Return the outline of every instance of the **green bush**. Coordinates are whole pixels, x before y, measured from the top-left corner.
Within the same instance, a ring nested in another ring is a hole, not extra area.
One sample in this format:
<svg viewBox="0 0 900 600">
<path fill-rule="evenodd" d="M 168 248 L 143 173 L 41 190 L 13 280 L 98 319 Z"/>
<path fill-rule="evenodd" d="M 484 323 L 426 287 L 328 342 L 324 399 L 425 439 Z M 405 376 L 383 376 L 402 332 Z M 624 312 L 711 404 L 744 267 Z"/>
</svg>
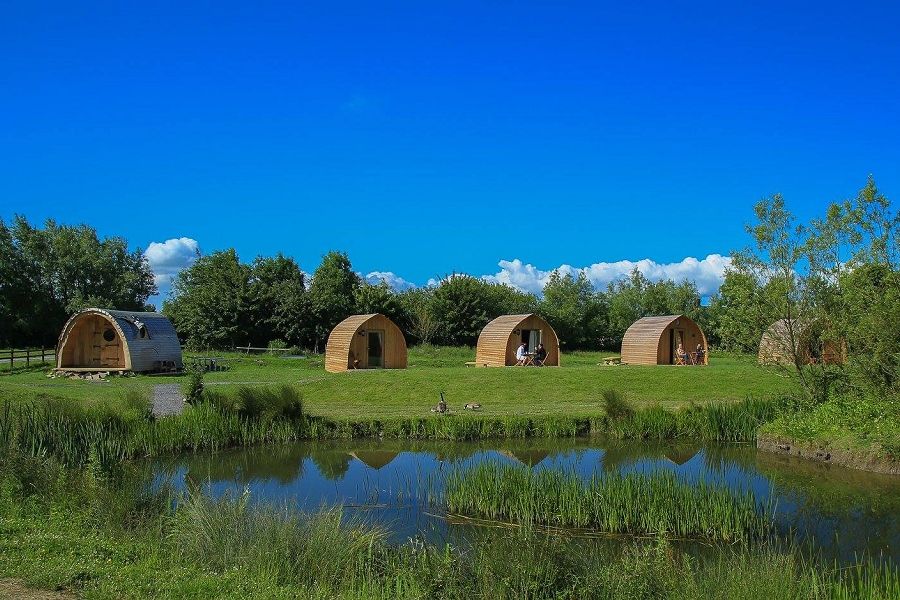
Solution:
<svg viewBox="0 0 900 600">
<path fill-rule="evenodd" d="M 204 373 L 202 367 L 195 365 L 185 368 L 188 375 L 188 379 L 183 385 L 183 391 L 185 399 L 189 404 L 196 404 L 203 400 L 204 388 L 203 377 Z"/>
<path fill-rule="evenodd" d="M 626 400 L 624 394 L 617 390 L 611 389 L 603 390 L 602 397 L 602 402 L 606 416 L 610 419 L 615 420 L 619 420 L 633 416 L 634 410 Z"/>
</svg>

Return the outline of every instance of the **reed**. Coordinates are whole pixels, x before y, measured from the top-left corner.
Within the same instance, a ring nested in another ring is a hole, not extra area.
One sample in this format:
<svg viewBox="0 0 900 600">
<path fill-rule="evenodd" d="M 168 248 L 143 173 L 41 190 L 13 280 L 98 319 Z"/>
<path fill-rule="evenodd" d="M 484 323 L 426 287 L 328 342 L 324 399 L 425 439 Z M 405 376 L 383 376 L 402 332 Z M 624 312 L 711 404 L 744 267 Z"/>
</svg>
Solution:
<svg viewBox="0 0 900 600">
<path fill-rule="evenodd" d="M 621 395 L 609 392 L 604 396 L 608 414 L 591 416 L 519 416 L 453 415 L 384 419 L 331 419 L 305 415 L 301 394 L 290 386 L 268 387 L 241 387 L 229 394 L 207 389 L 203 401 L 187 407 L 182 414 L 155 421 L 150 414 L 148 398 L 131 392 L 119 404 L 95 404 L 86 409 L 78 403 L 47 398 L 31 403 L 0 403 L 0 446 L 20 449 L 33 456 L 53 456 L 67 465 L 83 466 L 92 452 L 103 465 L 112 465 L 131 458 L 191 451 L 210 450 L 311 439 L 397 438 L 460 441 L 499 438 L 554 438 L 602 434 L 621 439 L 689 439 L 716 441 L 753 441 L 759 425 L 774 418 L 784 407 L 778 402 L 749 399 L 741 403 L 700 405 L 673 412 L 657 407 L 639 411 L 630 410 Z"/>
<path fill-rule="evenodd" d="M 637 535 L 662 534 L 679 538 L 699 538 L 718 541 L 744 541 L 764 538 L 772 532 L 773 514 L 771 507 L 760 505 L 750 491 L 739 493 L 703 482 L 686 484 L 667 472 L 656 472 L 649 475 L 636 474 L 595 476 L 586 482 L 575 474 L 554 470 L 533 471 L 529 468 L 486 462 L 464 470 L 454 470 L 447 476 L 443 499 L 450 513 L 523 524 L 595 530 L 608 533 Z"/>
</svg>

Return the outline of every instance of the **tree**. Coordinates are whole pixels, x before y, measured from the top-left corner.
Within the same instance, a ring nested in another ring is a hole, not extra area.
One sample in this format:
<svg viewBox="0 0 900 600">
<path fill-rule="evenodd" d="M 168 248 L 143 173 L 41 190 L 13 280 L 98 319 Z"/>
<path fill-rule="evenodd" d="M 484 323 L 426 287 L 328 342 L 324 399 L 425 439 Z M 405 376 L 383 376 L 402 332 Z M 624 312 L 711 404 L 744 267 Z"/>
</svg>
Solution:
<svg viewBox="0 0 900 600">
<path fill-rule="evenodd" d="M 767 312 L 767 304 L 762 297 L 766 292 L 765 286 L 760 286 L 756 279 L 736 270 L 730 269 L 725 272 L 724 280 L 719 290 L 712 298 L 709 306 L 711 332 L 723 349 L 741 352 L 757 352 L 760 338 L 768 327 L 774 322 L 775 316 Z"/>
<path fill-rule="evenodd" d="M 384 314 L 404 331 L 409 331 L 410 320 L 406 310 L 397 293 L 384 281 L 374 285 L 363 282 L 355 291 L 355 298 L 356 312 L 363 314 L 378 313 Z"/>
<path fill-rule="evenodd" d="M 437 338 L 440 344 L 474 346 L 481 330 L 495 315 L 488 283 L 468 275 L 455 274 L 442 280 L 434 291 L 431 304 L 433 314 L 437 316 L 440 322 L 440 326 Z"/>
<path fill-rule="evenodd" d="M 181 338 L 186 340 L 189 347 L 200 349 L 220 349 L 231 348 L 249 341 L 248 320 L 248 292 L 251 270 L 247 265 L 241 264 L 234 248 L 200 257 L 191 266 L 180 272 L 173 282 L 171 296 L 163 305 L 163 311 L 172 321 Z"/>
<path fill-rule="evenodd" d="M 326 254 L 313 276 L 309 292 L 312 312 L 315 320 L 314 333 L 316 350 L 320 342 L 324 342 L 331 331 L 340 321 L 353 314 L 355 307 L 355 292 L 361 283 L 358 275 L 354 273 L 348 256 L 344 253 L 333 251 Z"/>
<path fill-rule="evenodd" d="M 434 292 L 434 288 L 414 288 L 399 294 L 399 299 L 407 316 L 409 324 L 408 333 L 417 341 L 424 344 L 433 343 L 442 326 L 440 321 L 433 311 L 432 304 Z"/>
<path fill-rule="evenodd" d="M 609 304 L 609 335 L 618 344 L 629 326 L 640 318 L 647 316 L 674 314 L 683 314 L 695 320 L 700 320 L 702 316 L 699 293 L 694 283 L 687 281 L 676 283 L 670 279 L 651 283 L 636 267 L 627 279 L 611 283 L 608 287 L 606 296 Z"/>
<path fill-rule="evenodd" d="M 576 349 L 600 346 L 605 335 L 606 315 L 606 307 L 602 295 L 597 294 L 585 274 L 581 271 L 576 278 L 570 274 L 562 275 L 556 269 L 551 274 L 543 290 L 543 299 L 540 304 L 540 311 L 554 329 L 560 340 L 561 347 L 565 349 Z"/>
<path fill-rule="evenodd" d="M 88 306 L 107 307 L 128 310 L 143 310 L 149 297 L 157 291 L 149 265 L 140 250 L 129 251 L 127 241 L 122 237 L 100 238 L 94 229 L 85 225 L 61 226 L 51 219 L 46 222 L 43 229 L 32 226 L 23 216 L 16 216 L 10 228 L 0 220 L 0 271 L 4 271 L 0 286 L 0 310 L 11 311 L 12 322 L 3 328 L 6 343 L 52 343 L 65 320 L 70 314 Z"/>
<path fill-rule="evenodd" d="M 896 393 L 900 357 L 896 351 L 900 333 L 900 315 L 896 306 L 899 297 L 897 272 L 900 267 L 900 216 L 878 190 L 872 177 L 854 199 L 831 204 L 822 218 L 814 219 L 807 225 L 798 225 L 779 194 L 762 201 L 755 206 L 756 223 L 748 228 L 754 239 L 754 245 L 736 254 L 734 264 L 738 271 L 754 279 L 765 291 L 759 296 L 768 314 L 787 322 L 783 347 L 793 359 L 791 369 L 804 390 L 816 401 L 826 401 L 833 392 L 849 387 L 874 393 Z M 827 345 L 847 348 L 848 353 L 847 369 L 821 361 L 807 365 L 805 352 L 811 340 L 803 339 L 803 329 L 810 324 L 814 324 L 816 351 Z"/>
<path fill-rule="evenodd" d="M 248 303 L 247 312 L 248 327 L 254 345 L 265 346 L 273 340 L 280 339 L 291 345 L 298 346 L 306 342 L 310 336 L 313 326 L 305 284 L 305 275 L 294 259 L 280 253 L 273 257 L 257 257 L 251 266 L 247 299 Z"/>
</svg>

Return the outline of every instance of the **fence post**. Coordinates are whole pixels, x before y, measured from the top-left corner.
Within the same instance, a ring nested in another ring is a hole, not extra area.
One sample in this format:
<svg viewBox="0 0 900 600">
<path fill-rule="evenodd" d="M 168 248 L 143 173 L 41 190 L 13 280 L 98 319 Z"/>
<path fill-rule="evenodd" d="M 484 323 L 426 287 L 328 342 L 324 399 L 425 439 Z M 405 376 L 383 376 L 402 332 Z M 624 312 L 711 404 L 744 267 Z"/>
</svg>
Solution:
<svg viewBox="0 0 900 600">
<path fill-rule="evenodd" d="M 30 349 L 26 349 L 26 367 L 30 367 Z"/>
<path fill-rule="evenodd" d="M 10 354 L 10 358 L 9 356 L 10 364 L 10 371 L 11 373 L 14 367 L 14 351 L 12 348 L 9 350 Z"/>
</svg>

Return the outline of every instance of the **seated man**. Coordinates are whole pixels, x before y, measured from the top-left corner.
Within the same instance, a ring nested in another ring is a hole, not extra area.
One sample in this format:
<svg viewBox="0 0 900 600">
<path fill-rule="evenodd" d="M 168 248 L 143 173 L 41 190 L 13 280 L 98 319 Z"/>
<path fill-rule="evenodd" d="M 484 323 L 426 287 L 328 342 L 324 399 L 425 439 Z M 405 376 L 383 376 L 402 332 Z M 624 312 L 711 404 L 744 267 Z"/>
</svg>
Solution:
<svg viewBox="0 0 900 600">
<path fill-rule="evenodd" d="M 520 346 L 517 348 L 516 355 L 516 359 L 517 361 L 516 366 L 524 366 L 527 361 L 527 346 L 525 342 L 522 342 Z"/>
<path fill-rule="evenodd" d="M 540 343 L 537 348 L 535 354 L 533 364 L 537 366 L 543 366 L 545 359 L 546 361 L 547 352 L 542 343 Z"/>
<path fill-rule="evenodd" d="M 349 357 L 348 366 L 351 369 L 359 369 L 359 360 L 355 357 L 355 353 L 351 350 L 349 353 Z"/>
<path fill-rule="evenodd" d="M 694 358 L 694 364 L 699 365 L 705 364 L 704 359 L 705 351 L 702 345 L 698 343 L 696 351 Z"/>
</svg>

